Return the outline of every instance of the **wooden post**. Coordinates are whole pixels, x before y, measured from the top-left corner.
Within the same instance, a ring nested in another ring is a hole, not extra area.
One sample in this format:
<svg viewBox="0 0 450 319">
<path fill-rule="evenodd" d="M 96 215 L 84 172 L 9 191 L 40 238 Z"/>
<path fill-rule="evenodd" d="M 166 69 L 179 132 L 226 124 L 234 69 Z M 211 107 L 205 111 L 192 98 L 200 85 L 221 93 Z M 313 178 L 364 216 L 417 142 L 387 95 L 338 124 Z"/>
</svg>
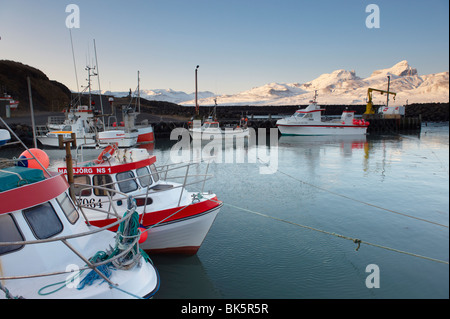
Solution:
<svg viewBox="0 0 450 319">
<path fill-rule="evenodd" d="M 71 152 L 71 146 L 77 147 L 76 146 L 76 135 L 75 133 L 71 133 L 71 137 L 69 139 L 65 139 L 64 140 L 63 135 L 58 135 L 59 148 L 61 149 L 65 147 L 66 153 L 66 163 L 67 177 L 69 185 L 69 193 L 73 201 L 75 202 L 76 198 L 73 189 L 74 178 L 73 171 L 73 166 Z"/>
</svg>

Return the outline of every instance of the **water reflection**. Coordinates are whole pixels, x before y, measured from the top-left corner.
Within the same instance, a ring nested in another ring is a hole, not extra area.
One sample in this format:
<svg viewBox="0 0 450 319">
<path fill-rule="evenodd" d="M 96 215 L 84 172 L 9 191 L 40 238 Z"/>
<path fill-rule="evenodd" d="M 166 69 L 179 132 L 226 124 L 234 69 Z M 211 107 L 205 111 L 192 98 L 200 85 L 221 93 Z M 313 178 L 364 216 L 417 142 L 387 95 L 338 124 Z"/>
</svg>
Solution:
<svg viewBox="0 0 450 319">
<path fill-rule="evenodd" d="M 310 147 L 315 149 L 319 149 L 318 146 L 325 145 L 337 145 L 341 148 L 343 156 L 350 156 L 355 149 L 365 149 L 368 145 L 366 135 L 332 136 L 288 136 L 282 135 L 279 139 L 279 146 L 297 148 L 306 148 Z"/>
<path fill-rule="evenodd" d="M 208 276 L 204 267 L 201 261 L 197 255 L 192 256 L 174 255 L 150 255 L 159 273 L 161 282 L 160 291 L 155 295 L 154 299 L 198 299 L 221 298 L 219 291 L 215 288 L 212 282 Z"/>
</svg>

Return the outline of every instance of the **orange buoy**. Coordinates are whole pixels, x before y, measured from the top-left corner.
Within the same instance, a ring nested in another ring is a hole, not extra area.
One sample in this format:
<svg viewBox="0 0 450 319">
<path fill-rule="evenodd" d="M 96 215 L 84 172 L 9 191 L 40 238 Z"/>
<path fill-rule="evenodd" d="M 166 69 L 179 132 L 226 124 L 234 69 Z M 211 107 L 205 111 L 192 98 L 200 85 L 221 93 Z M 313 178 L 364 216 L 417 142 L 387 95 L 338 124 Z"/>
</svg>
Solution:
<svg viewBox="0 0 450 319">
<path fill-rule="evenodd" d="M 24 159 L 26 160 L 21 160 L 17 162 L 17 166 L 27 167 L 32 168 L 39 169 L 43 170 L 43 166 L 45 169 L 49 167 L 49 158 L 48 156 L 43 150 L 35 148 L 28 149 L 30 150 L 24 151 L 21 155 L 20 153 L 19 159 Z M 39 161 L 42 164 L 42 166 L 37 162 Z M 37 160 L 37 161 L 32 157 L 34 156 Z"/>
<path fill-rule="evenodd" d="M 139 227 L 140 232 L 141 232 L 139 240 L 139 244 L 141 244 L 145 242 L 147 240 L 148 234 L 147 230 L 143 227 Z"/>
</svg>

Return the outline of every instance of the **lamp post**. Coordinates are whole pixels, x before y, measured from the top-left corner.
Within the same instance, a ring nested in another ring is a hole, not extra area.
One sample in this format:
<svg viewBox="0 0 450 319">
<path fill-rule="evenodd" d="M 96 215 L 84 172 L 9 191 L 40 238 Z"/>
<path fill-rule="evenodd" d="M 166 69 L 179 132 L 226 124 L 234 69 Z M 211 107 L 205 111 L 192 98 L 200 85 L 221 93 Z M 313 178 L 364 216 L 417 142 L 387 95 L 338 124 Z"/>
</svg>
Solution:
<svg viewBox="0 0 450 319">
<path fill-rule="evenodd" d="M 387 76 L 388 80 L 387 93 L 386 107 L 388 107 L 389 100 L 389 96 L 390 80 L 390 76 Z"/>
<path fill-rule="evenodd" d="M 199 66 L 200 65 L 197 65 L 195 71 L 195 105 L 196 115 L 199 115 L 199 110 L 198 99 L 198 95 L 197 78 L 197 73 Z"/>
</svg>

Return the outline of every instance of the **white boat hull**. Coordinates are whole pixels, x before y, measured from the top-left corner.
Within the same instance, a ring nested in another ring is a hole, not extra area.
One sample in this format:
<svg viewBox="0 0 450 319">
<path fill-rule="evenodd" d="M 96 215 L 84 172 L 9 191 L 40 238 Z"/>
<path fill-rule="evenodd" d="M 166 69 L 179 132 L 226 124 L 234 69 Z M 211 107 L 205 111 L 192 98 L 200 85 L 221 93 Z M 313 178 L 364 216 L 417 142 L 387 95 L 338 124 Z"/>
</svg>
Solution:
<svg viewBox="0 0 450 319">
<path fill-rule="evenodd" d="M 42 145 L 46 146 L 55 147 L 59 147 L 59 141 L 57 136 L 39 136 L 41 137 L 37 137 L 37 138 Z M 86 144 L 90 144 L 95 143 L 95 140 L 93 136 L 87 136 L 85 137 L 77 137 L 76 140 L 77 145 Z"/>
<path fill-rule="evenodd" d="M 148 238 L 141 246 L 141 248 L 152 253 L 171 253 L 194 254 L 198 251 L 210 229 L 216 217 L 220 210 L 220 206 L 219 206 L 208 211 L 198 215 L 174 222 L 163 223 L 150 229 L 148 232 Z"/>
<path fill-rule="evenodd" d="M 100 139 L 100 142 L 118 142 L 118 147 L 123 148 L 133 147 L 137 144 L 138 136 L 136 133 L 125 133 L 124 137 L 120 138 L 121 139 L 116 138 L 110 139 L 104 138 L 106 139 Z M 45 146 L 55 147 L 59 147 L 59 142 L 57 133 L 51 135 L 47 134 L 46 136 L 41 136 L 37 137 L 40 143 Z M 76 137 L 77 145 L 85 144 L 85 147 L 95 147 L 96 139 L 94 134 L 90 134 L 83 137 Z M 71 134 L 63 134 L 64 138 L 69 138 Z"/>
<path fill-rule="evenodd" d="M 317 125 L 303 125 L 299 124 L 295 125 L 288 125 L 290 124 L 282 125 L 278 124 L 278 129 L 282 135 L 362 135 L 366 134 L 367 130 L 367 126 L 360 126 L 337 124 L 333 124 L 327 125 L 323 124 Z"/>
</svg>

